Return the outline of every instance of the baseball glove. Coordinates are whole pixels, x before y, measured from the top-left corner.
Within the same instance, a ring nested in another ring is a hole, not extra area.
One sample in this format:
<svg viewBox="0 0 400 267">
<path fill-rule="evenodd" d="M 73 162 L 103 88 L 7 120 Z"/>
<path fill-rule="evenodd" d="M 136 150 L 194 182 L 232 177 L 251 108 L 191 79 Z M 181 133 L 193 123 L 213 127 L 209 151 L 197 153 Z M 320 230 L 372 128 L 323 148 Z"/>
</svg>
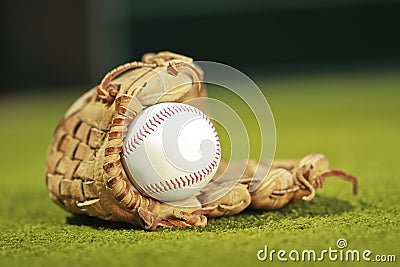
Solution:
<svg viewBox="0 0 400 267">
<path fill-rule="evenodd" d="M 193 98 L 206 97 L 207 93 L 202 81 L 202 70 L 187 57 L 169 52 L 161 52 L 157 54 L 145 54 L 140 62 L 131 62 L 118 67 L 106 74 L 100 84 L 83 95 L 71 106 L 57 126 L 46 160 L 46 184 L 52 201 L 72 213 L 85 214 L 112 221 L 127 222 L 144 229 L 155 230 L 158 226 L 169 227 L 204 226 L 207 222 L 207 217 L 216 217 L 236 214 L 249 207 L 255 209 L 267 210 L 279 208 L 291 202 L 301 200 L 311 201 L 314 197 L 316 188 L 321 187 L 324 179 L 333 175 L 342 177 L 352 182 L 354 186 L 354 193 L 357 193 L 357 179 L 343 172 L 329 169 L 327 158 L 320 154 L 312 154 L 300 160 L 276 161 L 271 165 L 266 163 L 249 161 L 238 183 L 234 167 L 225 170 L 227 163 L 222 161 L 216 175 L 223 175 L 228 178 L 218 184 L 218 180 L 195 196 L 190 207 L 180 207 L 157 201 L 140 193 L 129 180 L 121 163 L 122 143 L 129 124 L 143 109 L 161 102 L 182 102 Z M 212 201 L 215 195 L 228 186 L 229 192 L 216 201 Z M 249 192 L 249 184 L 255 181 L 261 183 L 254 192 Z M 268 177 L 256 173 L 267 173 L 270 168 Z"/>
</svg>

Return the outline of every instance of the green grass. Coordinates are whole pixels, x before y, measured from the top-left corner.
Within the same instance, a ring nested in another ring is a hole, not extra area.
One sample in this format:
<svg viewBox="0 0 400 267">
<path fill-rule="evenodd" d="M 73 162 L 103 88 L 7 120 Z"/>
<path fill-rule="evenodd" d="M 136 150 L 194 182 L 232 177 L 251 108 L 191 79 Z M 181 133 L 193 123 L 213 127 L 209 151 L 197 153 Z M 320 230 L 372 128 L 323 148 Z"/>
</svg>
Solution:
<svg viewBox="0 0 400 267">
<path fill-rule="evenodd" d="M 277 145 L 276 158 L 300 157 L 315 151 L 324 153 L 329 157 L 332 168 L 345 170 L 359 177 L 360 194 L 355 197 L 351 195 L 351 185 L 341 180 L 330 178 L 312 203 L 300 202 L 274 212 L 259 212 L 249 211 L 237 216 L 209 220 L 207 227 L 184 229 L 162 229 L 155 232 L 148 232 L 132 228 L 126 224 L 110 223 L 93 218 L 72 216 L 49 201 L 44 182 L 44 159 L 52 132 L 65 110 L 79 93 L 65 91 L 46 96 L 44 94 L 3 96 L 0 103 L 0 117 L 1 121 L 0 142 L 1 181 L 0 192 L 0 266 L 189 266 L 270 266 L 279 262 L 258 262 L 255 253 L 266 245 L 272 250 L 313 249 L 317 251 L 331 247 L 335 248 L 337 239 L 346 238 L 349 249 L 370 249 L 376 254 L 394 254 L 400 262 L 399 224 L 400 216 L 400 171 L 398 167 L 400 156 L 400 77 L 399 73 L 367 73 L 369 74 L 328 75 L 267 79 L 257 79 L 258 83 L 267 97 L 274 114 L 277 130 Z M 355 265 L 352 263 L 342 263 L 325 260 L 324 265 Z M 381 263 L 383 267 L 390 263 Z"/>
</svg>

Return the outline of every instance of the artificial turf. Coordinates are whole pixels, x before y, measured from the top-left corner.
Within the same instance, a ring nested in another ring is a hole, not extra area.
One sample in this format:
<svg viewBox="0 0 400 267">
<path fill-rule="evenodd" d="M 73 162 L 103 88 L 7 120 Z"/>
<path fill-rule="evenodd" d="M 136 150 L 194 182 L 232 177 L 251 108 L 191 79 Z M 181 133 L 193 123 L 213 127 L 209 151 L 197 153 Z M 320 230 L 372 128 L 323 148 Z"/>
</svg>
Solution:
<svg viewBox="0 0 400 267">
<path fill-rule="evenodd" d="M 400 171 L 398 164 L 400 157 L 400 78 L 399 71 L 379 72 L 297 76 L 255 79 L 266 96 L 274 114 L 277 132 L 276 158 L 302 157 L 314 151 L 324 153 L 329 157 L 332 168 L 345 170 L 359 178 L 359 195 L 355 197 L 351 194 L 351 185 L 341 180 L 332 178 L 326 182 L 312 203 L 300 202 L 272 212 L 248 211 L 236 216 L 210 220 L 205 228 L 171 229 L 160 229 L 154 233 L 132 228 L 129 224 L 112 223 L 83 216 L 74 216 L 62 210 L 49 200 L 44 182 L 44 159 L 53 130 L 66 109 L 81 92 L 59 89 L 58 92 L 6 95 L 0 99 L 0 118 L 1 122 L 0 141 L 1 182 L 0 191 L 0 266 L 214 266 L 270 266 L 276 264 L 287 265 L 276 260 L 261 262 L 257 260 L 256 253 L 266 245 L 271 249 L 297 250 L 312 249 L 319 251 L 330 247 L 335 248 L 338 238 L 345 238 L 348 243 L 347 249 L 371 250 L 374 254 L 393 254 L 400 261 L 399 221 L 400 217 L 400 199 L 399 195 Z M 354 262 L 332 262 L 325 258 L 324 265 L 354 265 Z M 391 263 L 378 263 L 388 267 Z"/>
</svg>

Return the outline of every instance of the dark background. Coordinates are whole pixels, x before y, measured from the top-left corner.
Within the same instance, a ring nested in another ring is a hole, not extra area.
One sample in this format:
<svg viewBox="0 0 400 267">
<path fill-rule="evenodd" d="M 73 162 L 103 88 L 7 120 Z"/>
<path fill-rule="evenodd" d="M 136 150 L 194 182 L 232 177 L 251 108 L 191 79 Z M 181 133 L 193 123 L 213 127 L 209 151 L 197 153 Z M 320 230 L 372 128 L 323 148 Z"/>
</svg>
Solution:
<svg viewBox="0 0 400 267">
<path fill-rule="evenodd" d="M 312 71 L 336 68 L 388 68 L 400 66 L 400 1 L 378 0 L 313 0 L 291 1 L 287 0 L 261 1 L 182 1 L 178 0 L 160 1 L 130 1 L 126 0 L 110 1 L 101 0 L 81 1 L 42 0 L 36 1 L 19 1 L 3 0 L 0 5 L 1 37 L 1 73 L 0 88 L 3 92 L 24 89 L 51 88 L 65 86 L 91 86 L 97 83 L 108 70 L 122 63 L 139 59 L 143 53 L 151 51 L 169 50 L 191 56 L 196 59 L 222 62 L 251 73 L 261 70 L 265 75 L 277 73 Z"/>
</svg>

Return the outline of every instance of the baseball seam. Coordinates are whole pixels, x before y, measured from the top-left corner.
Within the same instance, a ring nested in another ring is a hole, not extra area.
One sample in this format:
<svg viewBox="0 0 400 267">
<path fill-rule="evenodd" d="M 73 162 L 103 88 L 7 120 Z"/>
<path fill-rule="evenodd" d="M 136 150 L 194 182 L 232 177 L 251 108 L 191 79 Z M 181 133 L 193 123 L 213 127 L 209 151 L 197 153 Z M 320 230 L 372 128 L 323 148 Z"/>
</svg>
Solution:
<svg viewBox="0 0 400 267">
<path fill-rule="evenodd" d="M 212 162 L 199 171 L 172 179 L 150 184 L 143 186 L 144 190 L 152 194 L 157 194 L 166 192 L 195 184 L 201 182 L 206 176 L 210 174 L 217 165 L 221 155 L 221 151 L 218 134 L 215 128 L 209 118 L 204 113 L 188 105 L 186 106 L 177 106 L 167 107 L 161 110 L 146 121 L 144 125 L 137 131 L 133 137 L 127 140 L 125 148 L 124 157 L 131 154 L 138 146 L 142 144 L 149 135 L 168 118 L 180 112 L 191 112 L 205 119 L 212 129 L 216 139 L 216 152 Z"/>
</svg>

